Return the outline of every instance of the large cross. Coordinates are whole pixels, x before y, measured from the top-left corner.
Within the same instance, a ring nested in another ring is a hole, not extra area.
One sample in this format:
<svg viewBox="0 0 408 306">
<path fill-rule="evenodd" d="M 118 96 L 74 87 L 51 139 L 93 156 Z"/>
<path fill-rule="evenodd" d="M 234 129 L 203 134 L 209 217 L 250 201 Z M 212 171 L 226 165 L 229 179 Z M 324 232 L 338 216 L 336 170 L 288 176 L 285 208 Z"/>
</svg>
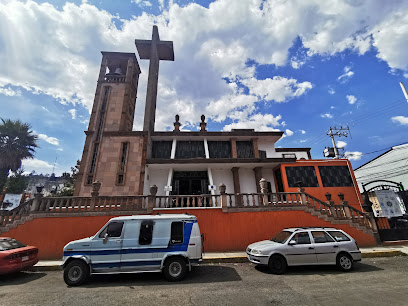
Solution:
<svg viewBox="0 0 408 306">
<path fill-rule="evenodd" d="M 135 40 L 136 47 L 139 53 L 140 59 L 150 59 L 148 80 L 146 96 L 146 100 L 144 122 L 143 131 L 153 132 L 154 131 L 157 94 L 158 80 L 159 64 L 160 60 L 167 60 L 174 61 L 173 41 L 160 41 L 157 25 L 153 25 L 152 40 Z"/>
</svg>

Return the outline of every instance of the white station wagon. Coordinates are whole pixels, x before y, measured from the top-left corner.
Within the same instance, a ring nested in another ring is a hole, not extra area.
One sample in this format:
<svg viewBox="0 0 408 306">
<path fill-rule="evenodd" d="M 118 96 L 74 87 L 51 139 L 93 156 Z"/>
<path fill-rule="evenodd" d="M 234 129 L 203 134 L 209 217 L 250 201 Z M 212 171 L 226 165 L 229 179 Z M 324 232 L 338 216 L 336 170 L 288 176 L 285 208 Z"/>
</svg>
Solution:
<svg viewBox="0 0 408 306">
<path fill-rule="evenodd" d="M 170 281 L 180 280 L 185 276 L 187 269 L 191 270 L 191 266 L 196 265 L 202 260 L 202 244 L 200 230 L 195 216 L 187 214 L 159 214 L 155 215 L 126 216 L 113 218 L 93 236 L 68 243 L 63 250 L 64 281 L 71 286 L 81 285 L 90 274 L 97 274 L 150 272 L 163 271 L 166 278 Z"/>
<path fill-rule="evenodd" d="M 301 228 L 292 228 L 284 229 L 271 239 L 250 244 L 246 250 L 249 261 L 255 264 L 268 266 L 272 273 L 281 274 L 285 272 L 287 266 L 314 265 L 336 265 L 343 271 L 352 271 L 354 261 L 361 261 L 362 256 L 357 244 L 353 238 L 343 231 L 333 228 L 313 227 L 307 228 L 303 227 Z"/>
</svg>

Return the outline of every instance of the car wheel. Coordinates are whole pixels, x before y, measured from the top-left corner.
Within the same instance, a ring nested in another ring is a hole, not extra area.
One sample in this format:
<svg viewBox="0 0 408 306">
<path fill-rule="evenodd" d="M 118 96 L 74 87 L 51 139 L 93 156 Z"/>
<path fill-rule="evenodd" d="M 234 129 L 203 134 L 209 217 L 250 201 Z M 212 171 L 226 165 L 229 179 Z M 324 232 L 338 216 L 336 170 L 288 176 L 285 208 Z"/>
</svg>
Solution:
<svg viewBox="0 0 408 306">
<path fill-rule="evenodd" d="M 184 259 L 179 257 L 172 257 L 168 259 L 167 259 L 164 266 L 163 271 L 165 278 L 169 281 L 177 281 L 182 280 L 185 276 L 187 269 L 186 264 Z"/>
<path fill-rule="evenodd" d="M 342 271 L 343 271 L 347 272 L 352 270 L 353 268 L 353 260 L 350 255 L 343 253 L 342 253 L 337 256 L 336 264 L 337 262 L 337 267 Z"/>
<path fill-rule="evenodd" d="M 282 274 L 286 271 L 287 265 L 286 261 L 284 257 L 279 255 L 274 255 L 270 257 L 268 265 L 271 272 L 275 274 Z"/>
<path fill-rule="evenodd" d="M 89 275 L 89 266 L 82 260 L 74 260 L 67 264 L 67 265 L 64 269 L 64 280 L 67 285 L 72 286 L 78 286 L 82 284 L 87 278 Z"/>
</svg>

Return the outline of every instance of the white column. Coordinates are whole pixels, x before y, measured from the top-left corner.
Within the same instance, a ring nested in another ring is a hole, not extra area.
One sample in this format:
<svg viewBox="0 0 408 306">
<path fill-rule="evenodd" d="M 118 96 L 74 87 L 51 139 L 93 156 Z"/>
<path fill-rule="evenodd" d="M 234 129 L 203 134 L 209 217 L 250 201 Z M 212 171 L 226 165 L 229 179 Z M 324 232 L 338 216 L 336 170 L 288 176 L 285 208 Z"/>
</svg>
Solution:
<svg viewBox="0 0 408 306">
<path fill-rule="evenodd" d="M 210 157 L 209 152 L 207 139 L 204 139 L 204 146 L 206 159 L 209 159 Z"/>
<path fill-rule="evenodd" d="M 211 168 L 208 168 L 208 173 L 209 183 L 210 185 L 214 185 L 214 184 Z M 210 191 L 212 195 L 215 195 L 215 190 L 211 189 L 213 190 Z M 215 204 L 215 197 L 212 197 L 212 200 L 214 206 Z M 220 206 L 220 203 L 219 204 Z"/>
<path fill-rule="evenodd" d="M 172 147 L 171 152 L 171 157 L 169 158 L 174 159 L 175 159 L 176 147 L 177 143 L 176 139 L 173 139 Z"/>
<path fill-rule="evenodd" d="M 167 186 L 171 186 L 172 185 L 173 169 L 174 168 L 170 168 L 169 171 L 168 175 Z M 166 196 L 169 196 L 170 195 L 170 191 L 166 191 Z"/>
</svg>

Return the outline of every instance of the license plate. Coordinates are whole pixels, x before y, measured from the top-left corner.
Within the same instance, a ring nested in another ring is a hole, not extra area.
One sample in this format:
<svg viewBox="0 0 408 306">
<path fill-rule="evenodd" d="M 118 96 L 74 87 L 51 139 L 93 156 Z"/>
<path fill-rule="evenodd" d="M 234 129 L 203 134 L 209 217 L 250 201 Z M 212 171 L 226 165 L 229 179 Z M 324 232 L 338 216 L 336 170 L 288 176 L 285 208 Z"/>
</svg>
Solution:
<svg viewBox="0 0 408 306">
<path fill-rule="evenodd" d="M 22 261 L 26 261 L 29 260 L 29 256 L 23 256 L 22 259 Z"/>
</svg>

